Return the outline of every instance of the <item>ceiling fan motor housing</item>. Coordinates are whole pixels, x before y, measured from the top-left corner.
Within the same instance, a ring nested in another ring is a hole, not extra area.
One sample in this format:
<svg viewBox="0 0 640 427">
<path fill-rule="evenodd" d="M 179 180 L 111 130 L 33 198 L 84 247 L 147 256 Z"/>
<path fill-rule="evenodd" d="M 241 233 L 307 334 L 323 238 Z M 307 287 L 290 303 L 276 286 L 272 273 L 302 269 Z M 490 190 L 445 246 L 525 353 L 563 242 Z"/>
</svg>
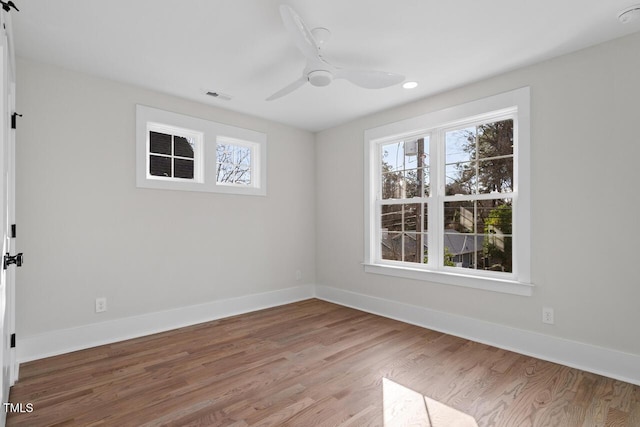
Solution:
<svg viewBox="0 0 640 427">
<path fill-rule="evenodd" d="M 307 77 L 310 84 L 317 87 L 321 87 L 329 85 L 333 79 L 333 75 L 331 72 L 324 70 L 316 70 L 308 73 Z"/>
</svg>

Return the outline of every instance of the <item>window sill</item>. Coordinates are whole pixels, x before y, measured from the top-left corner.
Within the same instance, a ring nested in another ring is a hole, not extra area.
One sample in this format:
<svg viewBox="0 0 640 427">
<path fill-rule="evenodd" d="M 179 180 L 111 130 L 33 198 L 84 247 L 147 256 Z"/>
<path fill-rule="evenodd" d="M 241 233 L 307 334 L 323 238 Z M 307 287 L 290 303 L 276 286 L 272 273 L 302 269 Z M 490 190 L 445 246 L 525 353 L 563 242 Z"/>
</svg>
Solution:
<svg viewBox="0 0 640 427">
<path fill-rule="evenodd" d="M 533 284 L 510 280 L 506 280 L 497 278 L 481 277 L 445 272 L 439 272 L 377 264 L 372 264 L 364 263 L 364 269 L 366 273 L 371 273 L 417 280 L 428 281 L 436 283 L 459 286 L 523 296 L 531 296 L 534 288 Z"/>
</svg>

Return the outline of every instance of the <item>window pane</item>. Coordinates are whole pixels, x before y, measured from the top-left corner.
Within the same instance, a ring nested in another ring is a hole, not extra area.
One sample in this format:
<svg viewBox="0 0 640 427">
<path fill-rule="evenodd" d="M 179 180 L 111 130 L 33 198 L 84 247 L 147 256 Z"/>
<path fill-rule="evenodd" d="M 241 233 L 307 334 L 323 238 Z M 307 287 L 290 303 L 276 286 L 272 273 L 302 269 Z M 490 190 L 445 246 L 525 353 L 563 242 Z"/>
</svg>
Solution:
<svg viewBox="0 0 640 427">
<path fill-rule="evenodd" d="M 495 158 L 478 162 L 478 169 L 479 193 L 503 192 L 513 192 L 513 157 Z"/>
<path fill-rule="evenodd" d="M 232 145 L 228 144 L 221 143 L 217 143 L 216 150 L 217 162 L 226 162 L 230 163 L 233 155 Z"/>
<path fill-rule="evenodd" d="M 488 200 L 453 202 L 445 202 L 444 211 L 445 215 L 444 244 L 444 266 L 454 266 L 466 268 L 512 272 L 512 199 L 494 199 Z"/>
<path fill-rule="evenodd" d="M 156 156 L 152 155 L 149 158 L 149 169 L 150 175 L 154 176 L 171 177 L 171 157 Z"/>
<path fill-rule="evenodd" d="M 478 233 L 491 234 L 512 234 L 512 199 L 496 199 L 494 200 L 482 200 L 477 202 L 477 213 L 478 217 L 476 223 L 476 229 Z"/>
<path fill-rule="evenodd" d="M 216 182 L 228 183 L 232 183 L 234 178 L 234 168 L 232 164 L 226 163 L 222 163 L 217 165 L 216 178 Z"/>
<path fill-rule="evenodd" d="M 512 199 L 498 199 L 496 200 L 487 200 L 478 202 L 478 219 L 477 223 L 479 232 L 483 233 L 484 248 L 482 268 L 497 271 L 512 272 L 512 230 L 513 228 Z"/>
<path fill-rule="evenodd" d="M 402 205 L 383 205 L 381 208 L 381 226 L 384 231 L 402 231 Z"/>
<path fill-rule="evenodd" d="M 476 268 L 478 256 L 482 256 L 483 245 L 482 243 L 483 239 L 474 234 L 464 234 L 447 231 L 444 235 L 444 249 L 443 253 L 444 259 L 444 266 L 460 267 L 467 268 Z"/>
<path fill-rule="evenodd" d="M 405 197 L 408 198 L 419 197 L 423 197 L 428 194 L 428 182 L 426 184 L 427 188 L 425 188 L 425 176 L 428 177 L 422 169 L 415 169 L 411 170 L 404 171 L 405 181 Z"/>
<path fill-rule="evenodd" d="M 174 155 L 177 156 L 190 158 L 194 158 L 194 153 L 193 146 L 194 142 L 189 140 L 186 138 L 179 136 L 175 136 L 174 139 L 175 148 L 174 149 Z"/>
<path fill-rule="evenodd" d="M 467 128 L 446 132 L 445 137 L 445 163 L 450 164 L 470 161 L 475 160 L 476 142 L 476 127 L 469 127 Z"/>
<path fill-rule="evenodd" d="M 449 164 L 445 166 L 445 195 L 468 194 L 476 194 L 477 189 L 476 162 L 467 162 L 465 163 L 459 163 Z"/>
<path fill-rule="evenodd" d="M 419 249 L 422 245 L 421 238 L 421 234 L 413 233 L 404 233 L 403 238 L 404 252 L 403 261 L 408 262 L 418 263 L 422 263 L 422 251 Z"/>
<path fill-rule="evenodd" d="M 404 156 L 405 154 L 404 163 L 404 169 L 415 169 L 422 165 L 423 161 L 423 157 L 422 152 L 424 145 L 421 140 L 412 140 L 404 142 Z"/>
<path fill-rule="evenodd" d="M 385 144 L 381 146 L 381 150 L 382 172 L 398 171 L 404 169 L 404 142 L 400 141 L 389 144 Z"/>
<path fill-rule="evenodd" d="M 403 177 L 402 172 L 389 172 L 382 175 L 381 189 L 382 191 L 382 199 L 386 199 L 399 198 L 403 197 Z"/>
<path fill-rule="evenodd" d="M 422 168 L 429 165 L 429 141 L 427 137 L 405 140 L 381 145 L 381 191 L 383 199 L 422 197 L 429 194 L 429 173 Z"/>
<path fill-rule="evenodd" d="M 481 125 L 477 127 L 478 150 L 478 156 L 480 159 L 494 157 L 509 155 L 513 155 L 513 119 Z"/>
<path fill-rule="evenodd" d="M 484 256 L 482 264 L 482 268 L 493 271 L 512 272 L 512 236 L 498 233 L 496 234 L 489 234 L 484 236 Z"/>
<path fill-rule="evenodd" d="M 174 177 L 179 178 L 190 179 L 194 179 L 194 161 L 190 160 L 183 159 L 179 159 L 175 158 L 174 161 Z"/>
<path fill-rule="evenodd" d="M 403 207 L 403 215 L 404 231 L 421 231 L 422 221 L 422 212 L 420 204 L 404 204 Z"/>
<path fill-rule="evenodd" d="M 156 132 L 151 131 L 149 135 L 150 141 L 150 151 L 151 153 L 171 155 L 171 144 L 172 136 L 167 134 Z"/>
<path fill-rule="evenodd" d="M 239 165 L 236 171 L 234 183 L 248 185 L 252 184 L 251 183 L 251 171 L 249 167 L 243 165 Z"/>
<path fill-rule="evenodd" d="M 240 146 L 236 147 L 236 157 L 235 161 L 237 164 L 244 165 L 248 167 L 251 163 L 251 149 L 248 147 L 247 147 Z"/>
<path fill-rule="evenodd" d="M 250 185 L 251 183 L 251 148 L 240 145 L 228 144 L 219 143 L 216 148 L 217 164 L 217 182 Z"/>
<path fill-rule="evenodd" d="M 381 146 L 381 170 L 383 173 L 393 171 L 399 171 L 409 169 L 416 169 L 428 164 L 429 150 L 429 140 L 427 136 L 426 138 L 416 138 L 385 144 Z"/>
<path fill-rule="evenodd" d="M 444 202 L 444 232 L 447 233 L 457 234 L 462 233 L 475 233 L 475 202 L 471 201 L 461 201 L 459 202 Z"/>
<path fill-rule="evenodd" d="M 382 231 L 381 234 L 381 253 L 382 259 L 393 260 L 402 261 L 402 233 L 397 233 Z"/>
</svg>

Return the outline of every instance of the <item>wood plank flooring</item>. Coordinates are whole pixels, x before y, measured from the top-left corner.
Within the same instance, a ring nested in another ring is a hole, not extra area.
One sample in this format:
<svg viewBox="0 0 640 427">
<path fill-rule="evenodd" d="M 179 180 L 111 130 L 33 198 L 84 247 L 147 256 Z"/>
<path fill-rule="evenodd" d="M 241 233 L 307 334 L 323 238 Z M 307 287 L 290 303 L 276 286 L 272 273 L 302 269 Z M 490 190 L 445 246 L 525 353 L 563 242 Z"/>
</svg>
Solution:
<svg viewBox="0 0 640 427">
<path fill-rule="evenodd" d="M 20 369 L 20 379 L 10 392 L 11 403 L 33 403 L 32 413 L 9 413 L 7 426 L 246 426 L 398 426 L 409 425 L 447 427 L 462 419 L 473 424 L 454 424 L 466 426 L 640 426 L 640 387 L 318 300 L 314 299 L 23 364 Z"/>
</svg>

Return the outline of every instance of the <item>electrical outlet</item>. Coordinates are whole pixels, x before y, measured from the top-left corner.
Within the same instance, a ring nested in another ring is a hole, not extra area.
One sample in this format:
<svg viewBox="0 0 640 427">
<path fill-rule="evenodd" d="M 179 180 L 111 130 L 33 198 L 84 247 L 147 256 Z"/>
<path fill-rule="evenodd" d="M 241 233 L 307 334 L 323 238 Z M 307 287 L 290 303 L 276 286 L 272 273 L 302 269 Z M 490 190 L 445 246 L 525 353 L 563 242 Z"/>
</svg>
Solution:
<svg viewBox="0 0 640 427">
<path fill-rule="evenodd" d="M 107 311 L 107 301 L 105 297 L 99 297 L 101 298 L 96 298 L 95 303 L 95 309 L 96 313 L 104 312 Z"/>
<path fill-rule="evenodd" d="M 548 324 L 554 324 L 554 312 L 553 308 L 547 307 L 543 307 L 542 312 L 542 322 Z"/>
<path fill-rule="evenodd" d="M 302 279 L 302 274 L 301 270 L 296 270 L 295 276 L 297 281 Z"/>
</svg>

